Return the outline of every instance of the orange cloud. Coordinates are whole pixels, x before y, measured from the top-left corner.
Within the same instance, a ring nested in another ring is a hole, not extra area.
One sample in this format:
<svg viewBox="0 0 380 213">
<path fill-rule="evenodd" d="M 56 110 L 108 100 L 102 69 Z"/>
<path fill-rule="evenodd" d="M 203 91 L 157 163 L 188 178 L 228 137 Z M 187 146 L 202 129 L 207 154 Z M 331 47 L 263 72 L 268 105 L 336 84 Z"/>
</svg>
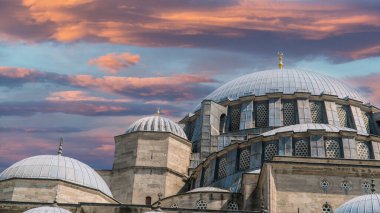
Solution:
<svg viewBox="0 0 380 213">
<path fill-rule="evenodd" d="M 97 66 L 103 70 L 107 73 L 114 74 L 118 73 L 121 70 L 129 67 L 133 65 L 138 63 L 140 60 L 140 55 L 135 55 L 127 52 L 119 54 L 115 53 L 111 53 L 88 61 L 88 64 Z"/>
<path fill-rule="evenodd" d="M 363 49 L 355 50 L 350 52 L 342 53 L 344 55 L 349 57 L 353 59 L 360 59 L 369 57 L 373 56 L 378 55 L 380 54 L 380 44 L 378 45 L 377 45 L 369 47 Z"/>
<path fill-rule="evenodd" d="M 20 20 L 27 24 L 36 27 L 40 25 L 54 31 L 48 34 L 45 39 L 53 39 L 63 42 L 72 42 L 81 40 L 104 41 L 127 44 L 150 46 L 162 46 L 176 42 L 168 39 L 173 36 L 190 35 L 216 35 L 226 37 L 244 37 L 247 30 L 252 30 L 290 33 L 296 36 L 309 39 L 319 39 L 352 32 L 362 32 L 364 28 L 371 29 L 380 27 L 380 13 L 350 2 L 345 3 L 327 2 L 295 1 L 276 1 L 272 0 L 264 1 L 255 0 L 223 1 L 213 3 L 201 2 L 195 6 L 186 2 L 156 1 L 144 4 L 138 1 L 120 1 L 116 0 L 111 2 L 96 0 L 59 0 L 55 1 L 47 0 L 23 0 L 23 6 L 27 9 L 29 14 Z M 181 42 L 177 45 L 185 46 L 192 45 L 187 42 Z M 2 37 L 8 37 L 5 33 Z"/>
</svg>

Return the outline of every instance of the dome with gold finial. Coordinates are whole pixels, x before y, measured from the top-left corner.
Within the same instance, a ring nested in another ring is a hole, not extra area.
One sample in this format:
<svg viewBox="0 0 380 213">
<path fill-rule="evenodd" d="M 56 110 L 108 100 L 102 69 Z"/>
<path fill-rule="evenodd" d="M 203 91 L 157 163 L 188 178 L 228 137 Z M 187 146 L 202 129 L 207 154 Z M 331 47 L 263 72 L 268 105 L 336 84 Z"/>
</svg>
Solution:
<svg viewBox="0 0 380 213">
<path fill-rule="evenodd" d="M 126 133 L 129 133 L 141 131 L 162 132 L 169 132 L 182 138 L 187 139 L 187 137 L 185 133 L 182 128 L 176 123 L 168 118 L 162 116 L 159 110 L 159 108 L 157 112 L 155 115 L 142 118 L 136 121 L 127 129 Z"/>
<path fill-rule="evenodd" d="M 228 99 L 235 100 L 245 96 L 261 96 L 272 93 L 294 94 L 298 92 L 307 93 L 318 96 L 323 94 L 328 95 L 336 96 L 341 99 L 349 98 L 366 103 L 370 101 L 360 93 L 345 83 L 335 78 L 318 73 L 306 71 L 298 69 L 273 69 L 250 73 L 251 74 L 244 75 L 226 83 L 215 90 L 203 99 L 208 100 L 212 100 L 218 102 Z"/>
</svg>

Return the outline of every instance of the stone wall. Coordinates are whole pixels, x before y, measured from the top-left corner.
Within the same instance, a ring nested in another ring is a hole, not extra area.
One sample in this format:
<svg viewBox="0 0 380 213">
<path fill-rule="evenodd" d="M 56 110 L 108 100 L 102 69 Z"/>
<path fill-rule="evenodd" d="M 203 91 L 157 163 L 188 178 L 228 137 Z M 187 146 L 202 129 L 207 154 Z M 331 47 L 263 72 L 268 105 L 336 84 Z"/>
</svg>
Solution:
<svg viewBox="0 0 380 213">
<path fill-rule="evenodd" d="M 238 194 L 225 192 L 190 192 L 183 194 L 166 198 L 161 201 L 161 205 L 164 209 L 165 207 L 169 208 L 175 205 L 182 209 L 197 209 L 197 203 L 200 199 L 207 203 L 207 210 L 227 210 L 227 205 L 229 201 L 233 201 L 237 203 L 240 209 L 242 207 L 241 196 Z"/>
<path fill-rule="evenodd" d="M 256 192 L 256 207 L 260 203 L 261 189 L 264 189 L 264 200 L 271 213 L 281 213 L 308 212 L 321 212 L 322 206 L 326 201 L 335 209 L 345 202 L 357 196 L 369 193 L 367 189 L 363 188 L 364 183 L 370 183 L 372 173 L 375 177 L 375 183 L 380 185 L 380 163 L 372 161 L 320 159 L 285 157 L 275 157 L 274 161 L 265 163 Z M 328 181 L 328 188 L 322 188 L 321 184 L 322 181 Z"/>
<path fill-rule="evenodd" d="M 81 202 L 102 203 L 116 203 L 113 199 L 107 196 L 100 191 L 67 182 L 56 180 L 25 179 L 8 179 L 0 182 L 0 189 L 2 189 L 2 193 L 0 193 L 0 200 L 5 201 L 33 202 L 52 202 L 57 198 L 57 202 L 64 203 L 77 203 Z"/>
<path fill-rule="evenodd" d="M 164 197 L 174 195 L 184 190 L 188 176 L 188 170 L 190 162 L 191 148 L 191 144 L 186 140 L 170 133 L 162 132 L 135 132 L 115 137 L 116 148 L 115 152 L 114 167 L 112 172 L 111 185 L 111 190 L 115 198 L 122 203 L 131 204 L 137 204 L 141 205 L 146 203 L 146 197 L 151 197 L 152 202 L 157 201 L 157 193 L 163 193 Z"/>
</svg>

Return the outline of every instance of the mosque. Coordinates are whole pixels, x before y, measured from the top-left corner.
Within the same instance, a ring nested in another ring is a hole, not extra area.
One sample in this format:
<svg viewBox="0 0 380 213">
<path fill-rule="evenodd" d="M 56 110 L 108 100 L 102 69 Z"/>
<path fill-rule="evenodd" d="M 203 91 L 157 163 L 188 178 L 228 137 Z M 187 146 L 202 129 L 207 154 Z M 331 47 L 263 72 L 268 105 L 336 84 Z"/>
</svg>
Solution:
<svg viewBox="0 0 380 213">
<path fill-rule="evenodd" d="M 113 166 L 108 170 L 95 170 L 84 163 L 63 154 L 61 141 L 57 154 L 35 156 L 16 162 L 0 173 L 0 213 L 72 213 L 179 212 L 212 212 L 301 213 L 371 213 L 380 212 L 380 194 L 376 194 L 376 186 L 380 186 L 380 109 L 370 104 L 367 98 L 340 80 L 319 73 L 295 69 L 284 69 L 280 53 L 278 68 L 244 75 L 226 83 L 204 98 L 202 102 L 177 123 L 158 113 L 135 121 L 123 134 L 114 137 L 115 147 Z"/>
</svg>

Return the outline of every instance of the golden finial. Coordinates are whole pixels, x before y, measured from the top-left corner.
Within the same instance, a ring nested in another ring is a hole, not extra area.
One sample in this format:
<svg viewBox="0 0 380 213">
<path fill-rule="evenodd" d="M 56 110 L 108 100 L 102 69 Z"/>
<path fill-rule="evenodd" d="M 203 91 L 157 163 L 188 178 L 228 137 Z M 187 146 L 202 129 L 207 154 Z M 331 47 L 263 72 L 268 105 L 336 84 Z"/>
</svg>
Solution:
<svg viewBox="0 0 380 213">
<path fill-rule="evenodd" d="M 157 108 L 156 116 L 160 116 L 160 107 Z"/>
<path fill-rule="evenodd" d="M 284 67 L 283 62 L 283 52 L 279 51 L 278 52 L 278 56 L 279 64 L 278 65 L 280 70 L 283 70 L 283 65 Z"/>
<path fill-rule="evenodd" d="M 58 155 L 61 156 L 63 152 L 63 137 L 61 137 L 60 140 L 58 152 Z"/>
</svg>

